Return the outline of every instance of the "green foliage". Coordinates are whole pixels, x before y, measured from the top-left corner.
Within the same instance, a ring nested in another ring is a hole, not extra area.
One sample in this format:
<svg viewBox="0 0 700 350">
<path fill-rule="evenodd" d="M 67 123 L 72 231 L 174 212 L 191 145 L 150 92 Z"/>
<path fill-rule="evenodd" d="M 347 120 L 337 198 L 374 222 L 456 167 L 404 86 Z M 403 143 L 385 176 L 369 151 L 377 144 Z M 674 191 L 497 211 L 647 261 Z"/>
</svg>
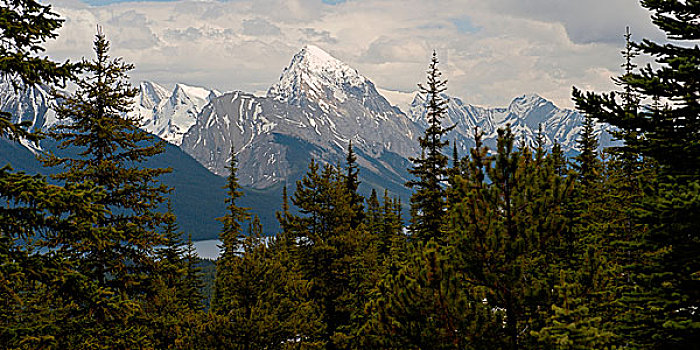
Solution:
<svg viewBox="0 0 700 350">
<path fill-rule="evenodd" d="M 427 86 L 419 85 L 421 93 L 426 95 L 427 121 L 429 125 L 423 136 L 419 137 L 419 144 L 421 148 L 421 157 L 409 159 L 414 163 L 414 167 L 408 172 L 416 178 L 407 183 L 407 187 L 416 189 L 411 198 L 412 221 L 410 228 L 413 235 L 425 243 L 432 238 L 441 239 L 442 235 L 441 230 L 446 208 L 445 190 L 442 183 L 446 180 L 449 174 L 447 167 L 448 157 L 442 153 L 442 149 L 450 143 L 441 139 L 453 127 L 447 128 L 442 128 L 441 119 L 445 116 L 447 102 L 440 95 L 446 91 L 446 80 L 441 80 L 441 74 L 437 67 L 438 61 L 436 53 L 434 51 L 428 71 L 427 80 Z"/>
<path fill-rule="evenodd" d="M 450 244 L 455 250 L 454 264 L 465 274 L 466 285 L 484 292 L 484 302 L 492 310 L 503 310 L 505 327 L 502 339 L 504 348 L 533 347 L 536 341 L 527 335 L 530 330 L 542 327 L 544 320 L 543 310 L 547 310 L 552 301 L 550 276 L 556 271 L 555 259 L 566 258 L 557 256 L 557 249 L 564 239 L 568 226 L 564 212 L 572 181 L 564 179 L 556 174 L 553 160 L 539 155 L 533 156 L 527 148 L 518 150 L 513 149 L 513 136 L 510 130 L 499 130 L 498 148 L 495 156 L 491 157 L 481 143 L 477 132 L 477 148 L 472 149 L 466 176 L 458 175 L 455 180 L 454 195 L 458 200 L 450 207 Z M 485 180 L 487 174 L 490 181 Z"/>
<path fill-rule="evenodd" d="M 214 290 L 214 296 L 212 302 L 212 309 L 215 313 L 224 314 L 230 311 L 231 307 L 227 304 L 231 298 L 232 279 L 237 278 L 233 274 L 234 270 L 234 266 L 243 248 L 243 244 L 245 237 L 241 227 L 242 223 L 250 218 L 246 208 L 239 207 L 236 202 L 243 194 L 237 178 L 237 160 L 233 146 L 230 152 L 229 174 L 226 187 L 227 193 L 226 204 L 227 202 L 227 214 L 218 220 L 223 223 L 223 229 L 220 236 L 222 244 L 222 253 L 217 263 L 217 271 Z"/>
<path fill-rule="evenodd" d="M 697 131 L 700 127 L 700 96 L 697 78 L 700 74 L 700 52 L 699 48 L 671 43 L 658 44 L 649 40 L 627 44 L 640 53 L 654 58 L 656 65 L 648 65 L 637 70 L 631 65 L 627 65 L 625 74 L 616 81 L 626 88 L 620 99 L 615 93 L 605 94 L 583 93 L 575 89 L 574 96 L 578 108 L 591 115 L 618 128 L 626 146 L 620 150 L 628 177 L 634 174 L 634 165 L 637 160 L 653 161 L 659 172 L 654 181 L 642 187 L 644 194 L 627 222 L 642 226 L 646 229 L 639 233 L 632 231 L 628 252 L 639 258 L 625 261 L 624 272 L 630 282 L 620 301 L 628 311 L 622 314 L 620 327 L 628 345 L 643 348 L 691 348 L 699 341 L 697 330 L 700 325 L 700 316 L 692 311 L 700 302 L 698 275 L 700 270 L 697 255 L 700 250 L 699 223 L 693 213 L 697 212 L 700 177 L 700 138 Z M 691 42 L 698 39 L 700 11 L 697 1 L 650 0 L 642 1 L 642 5 L 652 11 L 652 21 L 673 40 Z M 641 100 L 651 101 L 651 105 L 639 108 L 637 103 Z M 636 53 L 627 48 L 625 57 L 633 57 Z"/>
<path fill-rule="evenodd" d="M 155 229 L 164 222 L 165 215 L 155 211 L 168 189 L 157 181 L 158 176 L 170 170 L 143 168 L 140 163 L 162 151 L 163 143 L 154 143 L 154 137 L 141 130 L 135 120 L 125 116 L 136 92 L 128 83 L 126 73 L 133 66 L 122 62 L 121 58 L 109 59 L 109 44 L 99 31 L 93 45 L 97 57 L 92 61 L 84 60 L 81 64 L 85 75 L 76 83 L 78 90 L 70 95 L 57 94 L 63 102 L 55 108 L 59 119 L 72 122 L 59 124 L 49 134 L 60 142 L 59 148 L 71 147 L 79 150 L 76 156 L 59 157 L 50 153 L 44 157 L 44 165 L 60 167 L 64 170 L 54 175 L 55 179 L 69 183 L 78 183 L 89 181 L 103 188 L 107 195 L 99 202 L 110 211 L 97 224 L 94 231 L 83 236 L 63 237 L 61 250 L 80 263 L 82 271 L 103 286 L 108 286 L 135 298 L 148 290 L 148 274 L 153 272 L 154 264 L 152 255 L 154 246 L 163 243 L 162 237 Z"/>
<path fill-rule="evenodd" d="M 499 323 L 503 316 L 498 312 L 494 312 L 483 303 L 484 294 L 476 289 L 466 287 L 465 281 L 467 277 L 455 267 L 452 261 L 453 254 L 449 248 L 441 247 L 431 240 L 424 247 L 419 241 L 409 251 L 407 260 L 394 261 L 396 273 L 387 273 L 374 289 L 371 301 L 367 303 L 364 311 L 370 315 L 362 330 L 362 336 L 359 340 L 362 348 L 401 349 L 475 349 L 498 348 L 494 343 L 498 335 L 492 330 L 500 328 Z"/>
</svg>

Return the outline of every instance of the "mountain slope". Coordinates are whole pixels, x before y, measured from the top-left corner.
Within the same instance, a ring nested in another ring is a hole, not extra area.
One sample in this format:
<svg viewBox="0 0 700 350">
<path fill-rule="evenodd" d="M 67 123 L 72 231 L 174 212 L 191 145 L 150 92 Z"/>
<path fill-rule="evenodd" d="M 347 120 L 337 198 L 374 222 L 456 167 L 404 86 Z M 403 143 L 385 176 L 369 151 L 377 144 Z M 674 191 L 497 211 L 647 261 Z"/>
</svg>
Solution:
<svg viewBox="0 0 700 350">
<path fill-rule="evenodd" d="M 506 107 L 500 107 L 490 108 L 466 104 L 459 98 L 443 95 L 447 102 L 447 115 L 442 125 L 448 126 L 455 125 L 454 129 L 447 134 L 446 139 L 457 143 L 459 153 L 465 155 L 474 144 L 474 131 L 477 126 L 483 133 L 483 142 L 492 149 L 496 147 L 497 134 L 498 129 L 510 126 L 516 136 L 518 142 L 523 141 L 526 145 L 535 146 L 537 136 L 541 125 L 545 143 L 545 147 L 549 148 L 553 146 L 555 142 L 560 144 L 566 153 L 572 154 L 576 153 L 577 141 L 585 117 L 576 111 L 558 108 L 551 102 L 535 94 L 530 94 L 517 97 Z M 426 128 L 424 97 L 417 93 L 409 111 L 409 115 L 412 120 Z M 610 125 L 597 123 L 595 127 L 595 132 L 600 140 L 600 148 L 608 147 L 614 143 L 610 134 Z"/>
<path fill-rule="evenodd" d="M 220 92 L 199 87 L 190 86 L 183 84 L 176 84 L 172 92 L 168 93 L 164 87 L 152 82 L 142 82 L 139 86 L 139 91 L 132 112 L 128 114 L 139 121 L 141 128 L 177 146 L 181 144 L 183 135 L 196 123 L 197 115 L 210 100 L 220 95 Z"/>
<path fill-rule="evenodd" d="M 349 141 L 353 143 L 366 185 L 381 188 L 392 188 L 402 195 L 408 193 L 402 185 L 408 178 L 406 158 L 417 153 L 415 139 L 422 131 L 397 108 L 393 107 L 377 90 L 373 83 L 355 70 L 316 47 L 308 45 L 298 53 L 284 70 L 278 82 L 269 89 L 266 98 L 242 92 L 231 92 L 216 98 L 202 110 L 195 125 L 185 134 L 181 147 L 207 168 L 218 174 L 224 174 L 228 158 L 229 145 L 233 145 L 238 155 L 241 184 L 261 189 L 296 180 L 303 174 L 310 159 L 332 164 L 342 163 Z"/>
</svg>

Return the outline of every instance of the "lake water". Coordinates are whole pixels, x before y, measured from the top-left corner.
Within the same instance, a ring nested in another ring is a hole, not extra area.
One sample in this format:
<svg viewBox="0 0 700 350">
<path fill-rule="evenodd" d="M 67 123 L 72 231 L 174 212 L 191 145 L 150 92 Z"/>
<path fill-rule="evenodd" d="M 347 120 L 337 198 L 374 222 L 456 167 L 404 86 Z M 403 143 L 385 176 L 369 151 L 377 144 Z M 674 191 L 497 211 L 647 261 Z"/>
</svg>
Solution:
<svg viewBox="0 0 700 350">
<path fill-rule="evenodd" d="M 221 253 L 221 249 L 218 247 L 221 245 L 221 241 L 217 239 L 212 240 L 193 241 L 195 248 L 197 253 L 199 257 L 209 259 L 217 259 Z"/>
</svg>

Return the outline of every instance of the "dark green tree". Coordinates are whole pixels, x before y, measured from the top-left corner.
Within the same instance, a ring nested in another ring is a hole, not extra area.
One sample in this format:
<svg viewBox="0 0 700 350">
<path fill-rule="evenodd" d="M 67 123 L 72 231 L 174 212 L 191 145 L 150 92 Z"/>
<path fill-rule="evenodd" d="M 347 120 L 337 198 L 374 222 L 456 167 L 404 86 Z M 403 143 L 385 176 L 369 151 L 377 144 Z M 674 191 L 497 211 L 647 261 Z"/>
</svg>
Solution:
<svg viewBox="0 0 700 350">
<path fill-rule="evenodd" d="M 144 303 L 158 292 L 151 278 L 157 273 L 154 247 L 165 242 L 158 230 L 167 215 L 156 210 L 168 188 L 158 182 L 158 177 L 171 170 L 146 168 L 141 164 L 150 157 L 162 152 L 163 142 L 154 142 L 154 137 L 141 130 L 135 120 L 125 116 L 136 92 L 128 85 L 126 72 L 133 66 L 109 57 L 109 44 L 99 30 L 94 43 L 96 59 L 81 62 L 83 74 L 75 83 L 78 87 L 74 93 L 57 93 L 56 97 L 61 103 L 56 106 L 57 117 L 64 121 L 51 130 L 50 135 L 58 141 L 61 154 L 46 154 L 43 159 L 45 166 L 58 166 L 59 172 L 52 176 L 67 185 L 89 183 L 99 186 L 106 194 L 95 203 L 102 205 L 108 211 L 102 217 L 85 217 L 85 222 L 93 222 L 92 228 L 66 233 L 53 239 L 57 249 L 89 283 L 95 282 L 96 287 L 105 290 L 100 296 L 88 295 L 81 303 L 80 317 L 73 318 L 84 323 L 77 327 L 76 336 L 114 348 L 128 348 L 136 346 L 150 346 L 149 318 Z"/>
<path fill-rule="evenodd" d="M 586 114 L 584 121 L 583 127 L 577 140 L 578 149 L 580 153 L 574 159 L 573 167 L 579 175 L 581 184 L 585 187 L 591 185 L 595 180 L 600 178 L 600 174 L 602 166 L 597 149 L 598 147 L 598 141 L 594 131 L 595 121 L 592 116 Z"/>
<path fill-rule="evenodd" d="M 70 148 L 74 155 L 62 155 L 48 154 L 43 159 L 45 166 L 55 166 L 63 169 L 53 178 L 68 183 L 79 183 L 89 181 L 103 188 L 107 194 L 101 202 L 110 212 L 98 224 L 99 232 L 85 237 L 75 237 L 67 248 L 79 260 L 83 271 L 104 286 L 108 286 L 133 297 L 139 297 L 147 290 L 149 274 L 154 271 L 153 248 L 163 242 L 163 236 L 155 230 L 164 222 L 165 214 L 155 211 L 169 189 L 165 185 L 158 183 L 158 177 L 171 170 L 147 168 L 141 164 L 149 158 L 162 152 L 164 146 L 162 142 L 155 142 L 153 136 L 139 129 L 137 121 L 126 116 L 136 92 L 128 83 L 126 74 L 133 66 L 123 62 L 121 58 L 111 59 L 109 55 L 109 43 L 99 30 L 94 42 L 95 60 L 83 60 L 84 76 L 77 82 L 78 90 L 69 96 L 58 92 L 57 97 L 62 101 L 56 108 L 58 118 L 71 123 L 60 123 L 49 134 L 58 141 L 60 150 Z"/>
<path fill-rule="evenodd" d="M 437 244 L 431 239 L 425 246 L 420 242 L 416 242 L 406 254 L 407 258 L 393 262 L 395 271 L 386 273 L 373 290 L 372 299 L 365 305 L 365 311 L 368 315 L 359 338 L 357 348 L 388 349 L 499 349 L 497 335 L 493 330 L 502 327 L 497 327 L 499 317 L 483 304 L 484 294 L 477 290 L 467 287 L 464 282 L 465 276 L 457 270 L 450 257 L 452 248 Z"/>
<path fill-rule="evenodd" d="M 318 347 L 315 335 L 318 322 L 314 304 L 308 301 L 309 284 L 303 280 L 297 264 L 290 256 L 293 252 L 292 240 L 287 239 L 284 233 L 277 238 L 268 240 L 264 235 L 258 216 L 254 216 L 250 222 L 247 235 L 242 232 L 242 223 L 250 219 L 246 208 L 239 207 L 236 202 L 243 194 L 236 175 L 237 171 L 235 154 L 232 149 L 227 188 L 228 214 L 220 220 L 225 224 L 221 237 L 223 244 L 222 256 L 217 263 L 217 271 L 212 319 L 207 322 L 212 327 L 203 332 L 199 346 L 209 348 L 234 349 L 275 349 L 294 348 L 299 346 Z M 289 215 L 287 205 L 279 215 L 283 228 Z"/>
<path fill-rule="evenodd" d="M 352 226 L 355 228 L 363 221 L 365 213 L 364 212 L 364 197 L 358 193 L 358 189 L 361 182 L 359 180 L 359 171 L 357 163 L 357 159 L 352 146 L 352 141 L 349 141 L 346 159 L 346 165 L 345 183 L 351 197 L 351 205 L 354 210 L 354 214 L 352 222 Z"/>
<path fill-rule="evenodd" d="M 205 285 L 202 279 L 202 268 L 197 264 L 201 261 L 197 254 L 190 233 L 188 237 L 184 252 L 185 267 L 184 284 L 178 292 L 180 296 L 190 310 L 201 310 L 203 307 L 204 297 L 202 292 Z"/>
<path fill-rule="evenodd" d="M 646 188 L 640 211 L 635 216 L 635 223 L 647 225 L 647 230 L 640 238 L 640 250 L 634 252 L 642 259 L 627 270 L 636 291 L 625 296 L 622 301 L 631 312 L 626 314 L 626 324 L 630 326 L 624 334 L 626 343 L 636 347 L 653 348 L 693 348 L 700 340 L 697 330 L 700 325 L 700 315 L 692 310 L 700 303 L 700 283 L 697 277 L 700 266 L 697 256 L 700 251 L 700 223 L 695 214 L 700 206 L 700 135 L 700 87 L 697 83 L 700 72 L 700 47 L 678 44 L 683 41 L 694 45 L 700 31 L 700 6 L 697 1 L 647 0 L 641 4 L 652 12 L 652 21 L 674 42 L 656 43 L 646 39 L 632 46 L 641 53 L 654 59 L 656 64 L 626 73 L 617 80 L 638 98 L 652 103 L 637 110 L 628 95 L 585 93 L 575 89 L 573 95 L 580 110 L 618 128 L 625 143 L 625 152 L 635 159 L 654 160 L 660 172 L 655 184 Z"/>
<path fill-rule="evenodd" d="M 420 92 L 426 96 L 426 115 L 428 126 L 423 136 L 419 137 L 422 157 L 409 158 L 415 164 L 408 172 L 416 178 L 407 182 L 407 186 L 416 190 L 411 198 L 412 218 L 410 229 L 413 235 L 424 242 L 434 238 L 442 238 L 441 229 L 446 210 L 446 196 L 443 182 L 447 180 L 449 174 L 448 165 L 448 157 L 442 153 L 443 149 L 449 142 L 442 139 L 451 128 L 443 128 L 442 121 L 446 112 L 446 101 L 440 95 L 446 91 L 446 80 L 441 80 L 441 74 L 437 66 L 439 62 L 434 51 L 427 74 L 427 86 L 419 84 Z"/>
<path fill-rule="evenodd" d="M 230 158 L 228 167 L 229 173 L 226 186 L 227 194 L 226 202 L 227 206 L 227 212 L 225 216 L 219 219 L 223 224 L 223 229 L 220 235 L 220 239 L 222 243 L 222 252 L 217 262 L 217 271 L 215 283 L 214 296 L 212 302 L 212 309 L 215 313 L 223 315 L 231 311 L 231 290 L 234 277 L 234 267 L 240 257 L 245 239 L 245 235 L 242 229 L 242 224 L 250 218 L 247 208 L 238 206 L 237 202 L 243 195 L 242 187 L 238 184 L 237 171 L 238 171 L 235 151 L 232 146 L 230 153 Z"/>
<path fill-rule="evenodd" d="M 142 344 L 142 326 L 119 323 L 117 328 L 114 319 L 125 320 L 134 315 L 138 305 L 115 294 L 111 289 L 99 284 L 82 270 L 82 266 L 67 252 L 77 238 L 97 235 L 96 225 L 108 215 L 102 202 L 108 195 L 90 182 L 69 183 L 64 186 L 49 185 L 43 177 L 15 173 L 7 166 L 0 171 L 0 192 L 4 205 L 0 212 L 0 278 L 2 286 L 0 312 L 0 341 L 4 348 L 131 348 Z M 62 22 L 49 6 L 30 0 L 0 1 L 0 74 L 18 91 L 42 84 L 61 85 L 74 78 L 78 67 L 68 62 L 61 64 L 39 56 L 44 50 L 43 45 L 47 40 L 55 38 Z M 0 111 L 0 134 L 13 140 L 25 139 L 37 141 L 41 135 L 29 133 L 23 128 L 29 125 L 11 124 L 12 116 Z M 107 315 L 99 325 L 94 318 L 95 314 Z"/>
<path fill-rule="evenodd" d="M 318 311 L 322 327 L 315 339 L 327 349 L 345 348 L 352 344 L 357 328 L 358 302 L 367 296 L 367 285 L 363 280 L 372 273 L 366 269 L 371 263 L 365 254 L 372 256 L 368 245 L 371 241 L 363 224 L 353 228 L 353 217 L 355 210 L 352 205 L 352 196 L 346 185 L 345 178 L 340 169 L 327 165 L 320 171 L 318 166 L 313 160 L 306 175 L 298 182 L 292 201 L 299 211 L 300 215 L 288 215 L 284 226 L 286 232 L 298 245 L 296 253 L 302 277 L 310 283 L 309 300 L 313 302 Z"/>
<path fill-rule="evenodd" d="M 452 257 L 457 271 L 463 274 L 464 288 L 472 288 L 483 293 L 483 299 L 487 309 L 494 310 L 494 317 L 504 317 L 503 327 L 497 326 L 493 347 L 514 349 L 536 347 L 537 340 L 530 335 L 530 331 L 539 329 L 546 324 L 547 311 L 553 301 L 552 292 L 553 284 L 550 277 L 554 274 L 559 256 L 558 247 L 567 230 L 567 219 L 564 212 L 571 185 L 556 174 L 552 160 L 546 159 L 538 162 L 527 147 L 517 150 L 513 148 L 514 138 L 509 129 L 499 130 L 498 148 L 494 157 L 487 156 L 488 150 L 481 145 L 480 133 L 477 133 L 477 147 L 471 150 L 467 177 L 457 176 L 454 189 L 454 197 L 459 199 L 450 209 L 449 245 L 454 248 Z"/>
</svg>

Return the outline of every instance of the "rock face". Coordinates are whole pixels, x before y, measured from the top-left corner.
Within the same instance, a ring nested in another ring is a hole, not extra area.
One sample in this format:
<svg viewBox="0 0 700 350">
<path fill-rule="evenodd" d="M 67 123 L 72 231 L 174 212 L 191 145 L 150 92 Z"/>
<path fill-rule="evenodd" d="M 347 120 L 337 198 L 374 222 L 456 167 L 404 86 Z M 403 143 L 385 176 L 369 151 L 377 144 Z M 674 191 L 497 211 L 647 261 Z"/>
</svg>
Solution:
<svg viewBox="0 0 700 350">
<path fill-rule="evenodd" d="M 142 82 L 139 86 L 139 93 L 135 101 L 135 105 L 130 115 L 140 121 L 141 128 L 175 145 L 179 146 L 185 133 L 197 122 L 197 116 L 204 106 L 222 93 L 217 91 L 183 84 L 177 84 L 172 92 L 168 92 L 164 87 L 152 82 Z"/>
<path fill-rule="evenodd" d="M 29 122 L 31 126 L 29 128 L 30 131 L 39 131 L 46 127 L 56 123 L 56 113 L 51 107 L 52 100 L 46 88 L 39 86 L 20 91 L 15 90 L 9 81 L 0 81 L 0 110 L 11 113 L 13 123 L 25 122 Z M 28 148 L 34 153 L 40 149 L 38 146 L 25 140 L 19 142 L 24 146 Z"/>
<path fill-rule="evenodd" d="M 549 101 L 535 94 L 531 94 L 517 97 L 506 107 L 489 108 L 466 104 L 458 98 L 442 95 L 448 102 L 447 116 L 442 124 L 446 126 L 455 125 L 454 129 L 447 134 L 447 139 L 457 143 L 459 153 L 463 155 L 467 153 L 470 147 L 474 147 L 474 131 L 477 126 L 483 133 L 483 143 L 491 148 L 495 148 L 499 129 L 509 124 L 519 143 L 522 139 L 526 145 L 535 146 L 537 136 L 541 125 L 546 147 L 551 148 L 555 142 L 560 144 L 565 152 L 575 152 L 580 131 L 585 117 L 576 111 L 559 108 Z M 424 97 L 417 94 L 414 99 L 408 112 L 412 120 L 426 128 L 424 101 Z M 600 140 L 601 148 L 613 144 L 612 138 L 609 132 L 611 127 L 606 124 L 598 123 L 595 127 L 595 132 Z"/>
<path fill-rule="evenodd" d="M 185 135 L 181 147 L 214 173 L 225 175 L 230 144 L 234 145 L 239 162 L 239 178 L 242 184 L 262 188 L 285 181 L 304 171 L 311 157 L 321 162 L 335 164 L 343 159 L 348 143 L 352 142 L 358 157 L 358 164 L 377 177 L 393 178 L 400 183 L 406 180 L 406 158 L 416 153 L 415 138 L 422 132 L 419 126 L 377 92 L 373 83 L 353 69 L 316 47 L 308 45 L 298 53 L 281 75 L 279 82 L 270 87 L 265 98 L 242 92 L 227 93 L 215 99 L 199 114 L 197 124 Z"/>
<path fill-rule="evenodd" d="M 365 185 L 388 189 L 398 194 L 407 192 L 403 185 L 408 179 L 409 157 L 419 156 L 417 139 L 426 128 L 424 96 L 416 94 L 400 93 L 377 89 L 373 83 L 354 69 L 315 46 L 306 46 L 294 56 L 289 64 L 263 97 L 240 91 L 224 93 L 204 88 L 178 84 L 170 91 L 154 82 L 141 82 L 130 116 L 138 120 L 142 128 L 179 147 L 210 171 L 219 175 L 226 175 L 230 148 L 233 144 L 239 163 L 239 179 L 243 186 L 264 189 L 296 180 L 304 173 L 310 160 L 314 159 L 321 163 L 342 164 L 348 144 L 352 141 Z M 457 143 L 459 153 L 464 156 L 474 144 L 473 134 L 476 127 L 483 131 L 485 145 L 495 147 L 498 129 L 510 125 L 517 137 L 533 146 L 541 125 L 547 147 L 559 142 L 565 152 L 574 152 L 584 116 L 574 111 L 560 108 L 534 93 L 515 98 L 507 107 L 481 107 L 465 103 L 457 97 L 442 96 L 449 102 L 444 126 L 457 125 L 447 136 L 448 141 Z M 57 122 L 49 94 L 41 86 L 16 93 L 7 82 L 0 82 L 0 109 L 13 113 L 14 121 L 30 120 L 34 129 L 45 129 Z M 598 124 L 596 130 L 602 147 L 612 144 L 608 125 Z M 25 143 L 26 147 L 36 150 L 36 146 Z M 385 96 L 394 99 L 393 104 Z"/>
</svg>

